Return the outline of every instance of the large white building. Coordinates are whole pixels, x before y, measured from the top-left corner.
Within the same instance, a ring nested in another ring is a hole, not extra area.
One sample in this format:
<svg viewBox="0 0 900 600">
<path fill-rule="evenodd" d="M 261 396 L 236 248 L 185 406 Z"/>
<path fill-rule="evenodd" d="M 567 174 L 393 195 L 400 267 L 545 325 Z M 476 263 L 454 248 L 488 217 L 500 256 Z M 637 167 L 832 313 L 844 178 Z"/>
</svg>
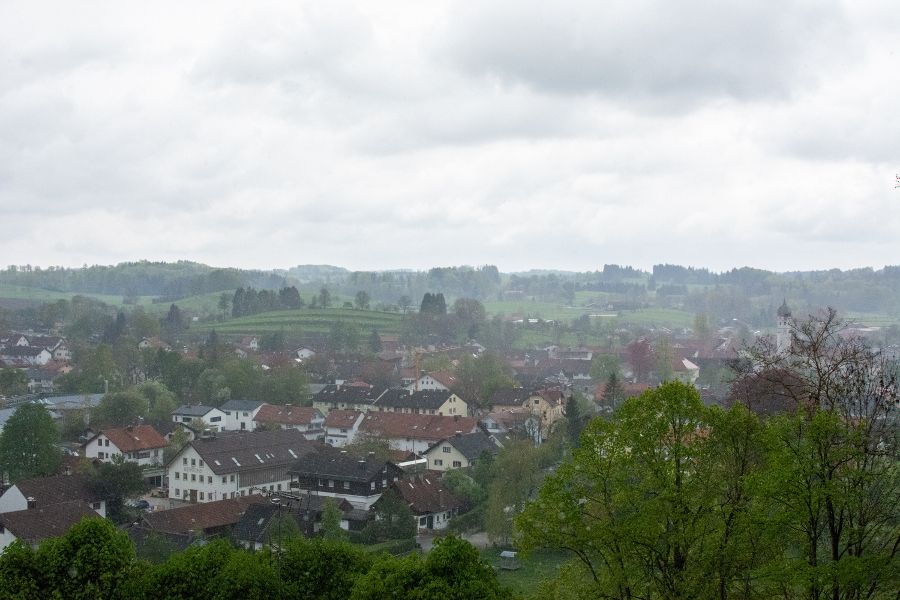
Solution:
<svg viewBox="0 0 900 600">
<path fill-rule="evenodd" d="M 247 495 L 254 492 L 254 488 L 272 491 L 287 491 L 290 478 L 287 470 L 301 458 L 314 450 L 313 444 L 305 439 L 303 433 L 294 429 L 246 432 L 227 432 L 204 436 L 188 443 L 166 466 L 169 497 L 194 502 L 206 502 Z"/>
</svg>

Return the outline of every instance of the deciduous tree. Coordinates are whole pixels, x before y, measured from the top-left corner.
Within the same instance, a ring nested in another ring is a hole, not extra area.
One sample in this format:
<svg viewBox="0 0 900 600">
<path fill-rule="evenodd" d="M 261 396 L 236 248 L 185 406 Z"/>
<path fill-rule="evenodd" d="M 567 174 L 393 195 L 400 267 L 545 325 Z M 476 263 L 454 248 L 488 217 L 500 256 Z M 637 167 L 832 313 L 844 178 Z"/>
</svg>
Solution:
<svg viewBox="0 0 900 600">
<path fill-rule="evenodd" d="M 14 484 L 18 480 L 54 474 L 57 470 L 61 460 L 61 453 L 56 444 L 58 440 L 58 432 L 50 414 L 43 405 L 27 403 L 18 407 L 15 412 L 7 421 L 0 435 L 0 468 Z"/>
</svg>

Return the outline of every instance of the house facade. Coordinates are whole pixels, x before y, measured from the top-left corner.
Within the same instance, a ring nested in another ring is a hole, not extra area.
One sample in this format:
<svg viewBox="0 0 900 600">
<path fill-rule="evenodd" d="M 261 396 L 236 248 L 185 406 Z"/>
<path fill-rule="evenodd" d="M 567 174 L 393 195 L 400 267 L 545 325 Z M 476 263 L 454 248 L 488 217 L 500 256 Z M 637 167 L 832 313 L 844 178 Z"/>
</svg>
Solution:
<svg viewBox="0 0 900 600">
<path fill-rule="evenodd" d="M 263 402 L 247 400 L 238 400 L 232 399 L 223 404 L 218 408 L 225 414 L 225 424 L 223 430 L 228 431 L 253 431 L 256 427 L 256 423 L 254 419 L 263 405 Z"/>
<path fill-rule="evenodd" d="M 325 440 L 324 415 L 317 409 L 313 407 L 305 407 L 288 404 L 284 406 L 264 404 L 254 418 L 256 424 L 267 428 L 294 429 L 303 433 L 307 440 Z"/>
<path fill-rule="evenodd" d="M 287 491 L 290 479 L 288 468 L 301 458 L 313 451 L 313 447 L 298 430 L 291 429 L 285 430 L 245 432 L 229 432 L 201 437 L 190 442 L 166 465 L 169 497 L 194 502 L 207 502 L 244 496 L 254 493 L 254 490 Z"/>
<path fill-rule="evenodd" d="M 468 416 L 469 410 L 467 403 L 458 396 L 448 390 L 431 390 L 411 391 L 407 389 L 389 389 L 380 396 L 372 405 L 372 409 L 382 412 L 394 412 L 412 414 L 423 414 L 447 416 Z"/>
<path fill-rule="evenodd" d="M 196 429 L 205 428 L 218 432 L 224 431 L 227 420 L 225 413 L 221 410 L 217 408 L 203 405 L 182 405 L 175 410 L 172 414 L 172 421 L 179 423 L 183 423 Z"/>
<path fill-rule="evenodd" d="M 117 457 L 121 457 L 125 462 L 133 462 L 143 467 L 154 466 L 161 466 L 163 459 L 163 454 L 168 441 L 150 425 L 141 425 L 132 427 L 103 429 L 93 436 L 84 444 L 84 457 L 110 463 Z"/>
<path fill-rule="evenodd" d="M 325 446 L 297 461 L 290 471 L 291 478 L 290 483 L 292 490 L 314 495 L 344 499 L 358 509 L 369 510 L 391 484 L 403 476 L 402 470 L 391 462 L 379 462 L 371 455 L 364 458 L 357 458 L 345 451 Z"/>
<path fill-rule="evenodd" d="M 355 439 L 361 423 L 366 413 L 359 411 L 333 410 L 326 416 L 324 421 L 325 433 L 325 441 L 328 445 L 339 448 L 351 443 Z"/>
<path fill-rule="evenodd" d="M 500 447 L 491 437 L 479 429 L 478 431 L 468 434 L 459 434 L 440 440 L 431 447 L 424 455 L 427 461 L 427 469 L 435 471 L 446 471 L 451 469 L 466 468 L 470 467 L 486 453 L 493 455 L 499 451 Z"/>
</svg>

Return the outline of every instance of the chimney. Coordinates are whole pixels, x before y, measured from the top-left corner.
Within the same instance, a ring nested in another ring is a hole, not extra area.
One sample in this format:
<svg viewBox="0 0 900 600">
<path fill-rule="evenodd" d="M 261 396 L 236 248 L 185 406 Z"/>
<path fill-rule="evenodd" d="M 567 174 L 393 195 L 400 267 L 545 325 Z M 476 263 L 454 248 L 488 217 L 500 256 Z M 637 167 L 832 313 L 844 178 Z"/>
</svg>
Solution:
<svg viewBox="0 0 900 600">
<path fill-rule="evenodd" d="M 32 510 L 32 509 L 36 509 L 36 501 L 34 497 L 29 497 L 26 499 L 27 503 L 27 509 Z"/>
</svg>

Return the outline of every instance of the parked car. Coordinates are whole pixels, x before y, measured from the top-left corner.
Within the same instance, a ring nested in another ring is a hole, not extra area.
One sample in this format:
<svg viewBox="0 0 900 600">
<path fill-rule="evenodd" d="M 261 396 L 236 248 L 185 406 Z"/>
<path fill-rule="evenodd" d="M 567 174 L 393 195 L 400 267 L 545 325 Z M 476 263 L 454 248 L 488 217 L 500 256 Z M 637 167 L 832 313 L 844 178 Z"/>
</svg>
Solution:
<svg viewBox="0 0 900 600">
<path fill-rule="evenodd" d="M 136 499 L 128 502 L 127 504 L 132 508 L 143 510 L 149 510 L 151 507 L 149 502 L 145 499 Z"/>
</svg>

